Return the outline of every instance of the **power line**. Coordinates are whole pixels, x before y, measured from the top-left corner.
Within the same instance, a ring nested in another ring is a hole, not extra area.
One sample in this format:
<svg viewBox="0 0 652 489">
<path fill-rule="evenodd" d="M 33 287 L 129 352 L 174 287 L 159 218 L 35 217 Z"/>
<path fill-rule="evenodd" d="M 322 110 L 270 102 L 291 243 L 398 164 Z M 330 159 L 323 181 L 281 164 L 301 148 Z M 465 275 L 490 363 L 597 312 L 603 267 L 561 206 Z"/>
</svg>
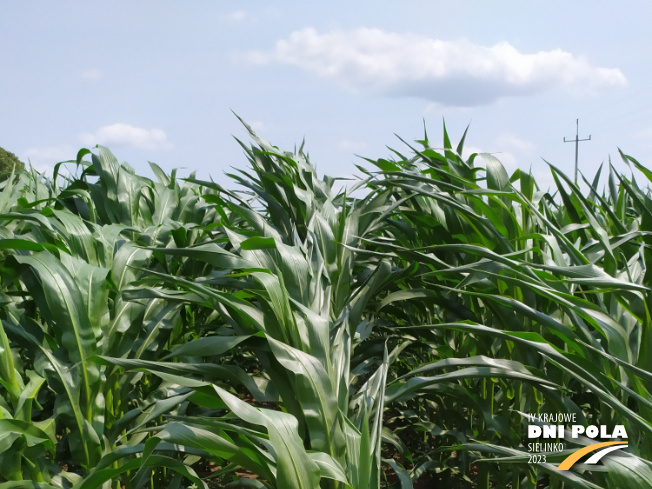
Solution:
<svg viewBox="0 0 652 489">
<path fill-rule="evenodd" d="M 587 141 L 591 140 L 591 135 L 587 138 L 583 139 L 579 139 L 579 119 L 576 119 L 576 135 L 575 139 L 568 140 L 564 136 L 564 142 L 575 142 L 575 176 L 574 181 L 577 185 L 578 171 L 578 147 L 580 141 Z"/>
</svg>

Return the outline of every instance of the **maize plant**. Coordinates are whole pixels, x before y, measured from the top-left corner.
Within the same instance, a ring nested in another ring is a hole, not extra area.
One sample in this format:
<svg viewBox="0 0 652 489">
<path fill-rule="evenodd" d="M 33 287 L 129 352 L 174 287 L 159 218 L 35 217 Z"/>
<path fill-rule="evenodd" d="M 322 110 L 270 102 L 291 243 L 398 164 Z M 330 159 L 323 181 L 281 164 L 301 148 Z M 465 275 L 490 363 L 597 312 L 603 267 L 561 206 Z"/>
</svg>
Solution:
<svg viewBox="0 0 652 489">
<path fill-rule="evenodd" d="M 651 243 L 652 194 L 610 166 L 606 185 L 599 187 L 601 171 L 582 190 L 551 164 L 556 190 L 540 190 L 532 175 L 519 170 L 510 176 L 495 157 L 483 153 L 461 158 L 465 137 L 453 148 L 445 128 L 442 148 L 432 147 L 426 134 L 406 155 L 393 150 L 391 159 L 368 160 L 357 183 L 340 189 L 334 178 L 320 177 L 302 149 L 285 153 L 250 132 L 253 145 L 242 144 L 249 168 L 230 174 L 231 188 L 191 176 L 181 179 L 151 164 L 155 179 L 141 177 L 104 147 L 80 150 L 76 159 L 56 166 L 52 180 L 27 171 L 9 175 L 0 185 L 0 488 L 134 489 L 139 488 L 223 487 L 363 489 L 428 487 L 595 488 L 652 487 L 652 381 L 650 347 L 650 277 L 646 265 Z M 526 414 L 569 412 L 584 424 L 624 425 L 628 435 L 628 452 L 604 460 L 600 470 L 554 470 L 570 450 L 549 454 L 546 463 L 528 464 Z M 652 181 L 652 172 L 622 152 L 622 159 Z M 77 169 L 75 176 L 63 177 L 62 165 Z"/>
</svg>

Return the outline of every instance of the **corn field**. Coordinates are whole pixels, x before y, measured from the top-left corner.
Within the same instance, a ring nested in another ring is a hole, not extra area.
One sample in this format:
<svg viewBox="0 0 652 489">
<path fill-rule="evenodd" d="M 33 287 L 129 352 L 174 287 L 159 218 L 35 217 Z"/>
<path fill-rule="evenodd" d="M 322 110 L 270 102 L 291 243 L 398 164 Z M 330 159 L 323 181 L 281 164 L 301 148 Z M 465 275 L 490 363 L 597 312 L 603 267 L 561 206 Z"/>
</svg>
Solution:
<svg viewBox="0 0 652 489">
<path fill-rule="evenodd" d="M 29 170 L 7 176 L 0 188 L 0 488 L 79 489 L 194 488 L 365 489 L 392 488 L 652 488 L 652 373 L 651 295 L 652 195 L 646 185 L 609 167 L 578 185 L 550 164 L 555 190 L 540 189 L 531 174 L 518 170 L 510 176 L 498 159 L 486 153 L 462 157 L 464 138 L 454 147 L 444 127 L 444 145 L 431 145 L 427 135 L 387 159 L 367 160 L 358 167 L 364 176 L 344 189 L 334 178 L 320 177 L 302 149 L 287 153 L 251 134 L 252 144 L 241 143 L 249 162 L 246 169 L 230 174 L 230 188 L 192 176 L 182 179 L 151 164 L 155 180 L 139 176 L 104 147 L 80 151 L 75 161 L 58 164 L 51 180 Z M 572 450 L 594 442 L 586 438 L 537 464 L 528 463 L 526 413 L 574 413 L 581 424 L 625 426 L 630 448 L 593 469 L 554 470 Z M 623 160 L 652 181 L 652 172 L 622 152 Z M 63 176 L 66 165 L 76 176 Z"/>
</svg>

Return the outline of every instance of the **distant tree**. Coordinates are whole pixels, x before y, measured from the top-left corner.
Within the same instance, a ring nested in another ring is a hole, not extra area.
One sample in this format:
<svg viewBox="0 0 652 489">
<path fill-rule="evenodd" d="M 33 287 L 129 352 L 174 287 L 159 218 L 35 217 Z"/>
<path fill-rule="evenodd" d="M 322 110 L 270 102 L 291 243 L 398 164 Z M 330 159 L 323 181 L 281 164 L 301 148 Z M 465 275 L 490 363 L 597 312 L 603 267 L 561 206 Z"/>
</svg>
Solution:
<svg viewBox="0 0 652 489">
<path fill-rule="evenodd" d="M 25 166 L 23 162 L 19 160 L 16 155 L 0 147 L 0 181 L 5 180 L 15 166 L 15 172 L 19 172 L 23 170 Z"/>
</svg>

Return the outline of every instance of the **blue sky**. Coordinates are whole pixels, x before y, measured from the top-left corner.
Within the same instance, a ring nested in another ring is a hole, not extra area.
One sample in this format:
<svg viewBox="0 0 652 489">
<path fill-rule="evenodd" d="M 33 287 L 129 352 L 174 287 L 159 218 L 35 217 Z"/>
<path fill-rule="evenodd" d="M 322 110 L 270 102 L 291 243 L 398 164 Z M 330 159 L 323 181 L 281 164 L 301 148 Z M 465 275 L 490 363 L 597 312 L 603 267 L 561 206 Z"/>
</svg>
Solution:
<svg viewBox="0 0 652 489">
<path fill-rule="evenodd" d="M 572 174 L 574 145 L 562 141 L 575 136 L 575 119 L 580 117 L 580 137 L 593 137 L 580 145 L 580 169 L 591 176 L 602 161 L 619 161 L 617 147 L 652 167 L 652 35 L 649 30 L 652 2 L 632 0 L 618 6 L 610 2 L 581 1 L 406 1 L 390 6 L 381 2 L 290 2 L 144 1 L 42 1 L 5 3 L 0 21 L 0 145 L 42 170 L 50 170 L 55 162 L 73 158 L 79 148 L 103 144 L 142 173 L 149 174 L 147 161 L 154 161 L 166 169 L 186 168 L 223 181 L 224 172 L 247 163 L 234 137 L 248 137 L 231 111 L 238 113 L 271 143 L 289 150 L 305 138 L 307 150 L 320 172 L 340 177 L 355 173 L 356 154 L 373 158 L 389 156 L 386 146 L 405 149 L 394 133 L 409 141 L 422 137 L 424 120 L 431 140 L 440 142 L 442 118 L 456 141 L 469 123 L 468 150 L 494 152 L 510 171 L 530 168 L 545 183 L 550 183 L 543 158 Z"/>
</svg>

